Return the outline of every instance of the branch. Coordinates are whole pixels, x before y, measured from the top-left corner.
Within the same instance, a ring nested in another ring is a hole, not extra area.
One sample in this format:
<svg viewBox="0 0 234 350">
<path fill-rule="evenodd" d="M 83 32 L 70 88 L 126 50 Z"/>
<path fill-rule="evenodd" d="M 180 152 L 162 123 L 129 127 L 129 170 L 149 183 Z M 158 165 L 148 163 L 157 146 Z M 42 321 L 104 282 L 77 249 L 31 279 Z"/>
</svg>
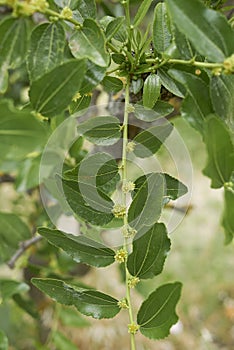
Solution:
<svg viewBox="0 0 234 350">
<path fill-rule="evenodd" d="M 31 247 L 33 245 L 42 240 L 43 237 L 41 236 L 35 236 L 27 240 L 20 243 L 19 248 L 15 253 L 10 259 L 7 263 L 8 267 L 12 269 L 14 268 L 17 260 L 23 255 L 25 251 Z"/>
</svg>

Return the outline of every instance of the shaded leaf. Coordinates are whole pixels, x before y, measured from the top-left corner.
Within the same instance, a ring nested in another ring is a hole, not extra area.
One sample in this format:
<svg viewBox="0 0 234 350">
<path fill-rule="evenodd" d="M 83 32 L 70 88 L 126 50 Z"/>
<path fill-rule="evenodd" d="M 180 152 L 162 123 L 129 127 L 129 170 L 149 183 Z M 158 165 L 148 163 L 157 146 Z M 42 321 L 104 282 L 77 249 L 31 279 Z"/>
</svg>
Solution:
<svg viewBox="0 0 234 350">
<path fill-rule="evenodd" d="M 196 129 L 203 135 L 204 129 L 204 122 L 209 114 L 213 113 L 213 110 L 211 102 L 208 88 L 205 82 L 200 78 L 188 72 L 171 69 L 169 72 L 171 76 L 175 79 L 185 87 L 187 92 L 186 96 L 182 104 L 181 111 L 182 116 Z"/>
<path fill-rule="evenodd" d="M 168 73 L 168 68 L 164 67 L 162 67 L 157 70 L 157 73 L 159 76 L 163 86 L 169 91 L 175 95 L 182 98 L 185 96 L 186 92 L 186 90 L 183 85 L 178 82 L 171 77 Z"/>
<path fill-rule="evenodd" d="M 73 100 L 69 106 L 69 110 L 70 114 L 73 114 L 81 111 L 85 112 L 85 111 L 89 106 L 91 102 L 91 96 L 89 95 L 82 95 L 78 100 L 74 101 Z"/>
<path fill-rule="evenodd" d="M 18 172 L 15 184 L 17 191 L 22 192 L 26 191 L 35 187 L 38 186 L 39 182 L 39 170 L 40 166 L 41 156 L 39 155 L 40 156 L 25 159 L 25 160 L 21 162 L 18 168 Z"/>
<path fill-rule="evenodd" d="M 152 293 L 149 296 L 142 304 L 138 313 L 137 317 L 137 321 L 140 327 L 140 330 L 142 334 L 151 339 L 160 339 L 164 338 L 169 335 L 170 327 L 177 322 L 178 318 L 177 314 L 175 312 L 175 308 L 178 301 L 180 297 L 182 284 L 180 282 L 176 282 L 163 285 L 158 288 Z"/>
<path fill-rule="evenodd" d="M 167 235 L 167 231 L 165 225 L 162 223 L 156 223 L 152 228 L 141 236 L 138 233 L 135 237 L 133 241 L 133 249 L 132 253 L 128 257 L 127 265 L 128 269 L 132 276 L 136 276 L 142 279 L 152 278 L 162 272 L 163 266 L 167 255 L 170 249 L 170 240 Z"/>
<path fill-rule="evenodd" d="M 118 118 L 111 116 L 100 116 L 89 119 L 78 126 L 77 130 L 79 134 L 84 136 L 86 139 L 95 144 L 104 146 L 108 146 L 113 144 L 117 142 L 121 136 L 119 120 Z"/>
<path fill-rule="evenodd" d="M 85 70 L 85 61 L 70 60 L 56 67 L 49 72 L 45 74 L 40 78 L 32 83 L 29 94 L 31 103 L 36 111 L 48 117 L 52 117 L 60 113 L 67 108 L 73 97 L 80 87 L 84 76 Z"/>
<path fill-rule="evenodd" d="M 190 42 L 187 37 L 178 30 L 177 27 L 174 27 L 174 31 L 176 46 L 180 54 L 182 59 L 185 59 L 189 60 L 195 57 L 196 53 Z"/>
<path fill-rule="evenodd" d="M 93 185 L 84 184 L 82 194 L 80 188 L 80 187 L 77 181 L 65 179 L 63 179 L 62 182 L 64 194 L 67 202 L 75 214 L 80 218 L 94 225 L 101 226 L 105 225 L 111 221 L 114 217 L 112 213 L 113 204 L 112 200 L 101 191 L 101 190 L 93 192 Z"/>
<path fill-rule="evenodd" d="M 159 125 L 150 128 L 139 133 L 133 140 L 136 144 L 134 151 L 134 152 L 138 157 L 143 158 L 151 156 L 157 152 L 160 148 L 163 143 L 170 134 L 172 132 L 173 128 L 172 124 L 168 122 L 165 120 L 161 120 Z"/>
<path fill-rule="evenodd" d="M 145 16 L 152 2 L 152 0 L 143 0 L 138 10 L 137 11 L 136 15 L 134 19 L 133 25 L 136 27 L 141 23 Z"/>
<path fill-rule="evenodd" d="M 159 76 L 155 74 L 150 74 L 146 79 L 144 83 L 143 94 L 143 103 L 144 107 L 149 108 L 153 108 L 158 99 L 160 95 L 161 86 L 161 82 Z"/>
<path fill-rule="evenodd" d="M 161 214 L 162 209 L 163 205 L 164 187 L 165 185 L 163 176 L 157 173 L 151 173 L 144 181 L 134 197 L 128 211 L 128 221 L 131 227 L 138 231 L 139 234 L 143 234 L 149 230 L 158 220 Z"/>
<path fill-rule="evenodd" d="M 70 179 L 79 181 L 93 186 L 93 190 L 95 191 L 95 189 L 100 190 L 107 194 L 113 192 L 116 188 L 117 183 L 120 179 L 118 164 L 116 162 L 109 154 L 101 152 L 103 153 L 96 153 L 92 155 L 87 156 L 82 162 L 82 169 L 80 169 L 81 163 L 80 163 L 74 168 L 65 172 L 63 177 Z"/>
<path fill-rule="evenodd" d="M 155 48 L 158 53 L 164 53 L 170 46 L 172 42 L 172 39 L 171 26 L 165 3 L 160 2 L 156 5 L 154 14 L 153 31 L 153 43 Z"/>
<path fill-rule="evenodd" d="M 114 298 L 106 294 L 93 290 L 88 290 L 74 286 L 75 285 L 68 284 L 60 280 L 52 279 L 47 279 L 33 278 L 32 282 L 35 286 L 48 295 L 54 300 L 59 303 L 66 305 L 72 305 L 76 307 L 78 311 L 85 315 L 90 316 L 97 319 L 106 318 L 111 318 L 115 316 L 120 310 L 117 304 L 118 301 Z"/>
<path fill-rule="evenodd" d="M 106 40 L 109 41 L 113 38 L 111 37 L 115 37 L 117 32 L 121 29 L 125 20 L 125 17 L 119 17 L 115 18 L 111 21 L 108 24 L 106 28 Z"/>
<path fill-rule="evenodd" d="M 24 293 L 28 291 L 30 289 L 28 285 L 25 283 L 7 279 L 0 279 L 0 299 L 3 301 L 10 298 L 16 294 Z"/>
<path fill-rule="evenodd" d="M 113 263 L 114 259 L 115 252 L 111 249 L 104 245 L 81 235 L 77 236 L 70 234 L 57 230 L 42 227 L 38 229 L 38 233 L 44 237 L 52 244 L 66 252 L 69 255 L 77 262 L 85 263 L 92 266 L 100 267 L 104 267 L 109 265 Z"/>
<path fill-rule="evenodd" d="M 0 60 L 0 92 L 3 93 L 7 90 L 8 76 L 8 69 L 11 68 L 13 69 L 19 67 L 24 61 L 26 55 L 28 43 L 28 23 L 27 19 L 21 17 L 16 19 L 11 17 L 7 17 L 1 21 L 0 26 L 0 53 L 1 51 Z"/>
<path fill-rule="evenodd" d="M 165 173 L 160 173 L 164 178 L 165 184 L 165 188 L 164 186 L 165 191 L 164 196 L 167 200 L 175 200 L 187 193 L 188 190 L 186 186 L 181 182 L 177 179 Z M 133 198 L 135 195 L 144 183 L 146 180 L 152 173 L 149 173 L 138 178 L 135 182 L 135 188 L 133 192 L 132 191 Z"/>
<path fill-rule="evenodd" d="M 9 159 L 20 160 L 30 153 L 40 151 L 45 144 L 47 140 L 48 136 L 48 125 L 44 122 L 40 121 L 32 115 L 30 111 L 26 110 L 20 110 L 14 107 L 11 100 L 2 100 L 0 103 L 0 158 L 2 162 L 5 159 Z"/>
<path fill-rule="evenodd" d="M 210 84 L 210 92 L 212 104 L 215 112 L 223 119 L 229 124 L 229 126 L 233 128 L 234 108 L 234 75 L 221 75 L 219 76 L 212 76 Z"/>
<path fill-rule="evenodd" d="M 106 69 L 106 67 L 101 67 L 88 60 L 87 63 L 87 67 L 82 83 L 81 87 L 79 90 L 80 94 L 83 95 L 91 92 L 93 89 L 95 87 L 102 81 L 105 75 Z"/>
<path fill-rule="evenodd" d="M 8 260 L 11 256 L 18 248 L 20 242 L 25 240 L 31 237 L 31 234 L 28 227 L 17 215 L 13 214 L 0 212 L 0 237 L 1 241 L 0 250 L 0 260 L 4 261 Z"/>
<path fill-rule="evenodd" d="M 65 39 L 65 33 L 62 25 L 58 22 L 50 24 L 48 23 L 44 23 L 36 27 L 33 31 L 31 35 L 30 45 L 29 50 L 27 57 L 27 65 L 30 78 L 31 81 L 35 80 L 42 76 L 49 71 L 57 66 L 62 63 L 64 57 Z"/>
<path fill-rule="evenodd" d="M 229 181 L 233 171 L 234 157 L 234 147 L 231 134 L 229 130 L 223 121 L 215 116 L 211 114 L 207 119 L 205 127 L 204 141 L 206 145 L 208 155 L 208 159 L 207 164 L 203 172 L 206 176 L 210 177 L 211 181 L 211 188 L 218 188 L 222 187 L 225 183 Z"/>
<path fill-rule="evenodd" d="M 105 90 L 109 93 L 116 93 L 123 89 L 123 84 L 121 80 L 117 78 L 109 76 L 107 76 L 103 79 L 102 84 L 103 85 Z"/>
<path fill-rule="evenodd" d="M 213 62 L 223 62 L 225 58 L 231 56 L 234 51 L 233 31 L 230 25 L 224 16 L 218 12 L 207 8 L 201 1 L 197 0 L 190 1 L 184 0 L 165 0 L 172 20 L 180 31 L 187 36 L 197 51 L 202 55 L 206 57 Z"/>
<path fill-rule="evenodd" d="M 109 60 L 109 55 L 106 51 L 105 46 L 105 41 L 104 36 L 100 28 L 93 19 L 85 19 L 83 24 L 82 29 L 76 30 L 74 34 L 70 38 L 69 44 L 72 54 L 77 58 L 81 59 L 86 58 L 90 60 L 99 66 L 104 67 L 108 66 Z"/>
<path fill-rule="evenodd" d="M 147 108 L 140 104 L 135 104 L 134 106 L 134 110 L 135 108 L 134 114 L 136 118 L 142 120 L 142 121 L 151 122 L 158 119 L 168 115 L 173 112 L 174 109 L 172 105 L 163 101 L 157 101 L 153 108 Z"/>
</svg>

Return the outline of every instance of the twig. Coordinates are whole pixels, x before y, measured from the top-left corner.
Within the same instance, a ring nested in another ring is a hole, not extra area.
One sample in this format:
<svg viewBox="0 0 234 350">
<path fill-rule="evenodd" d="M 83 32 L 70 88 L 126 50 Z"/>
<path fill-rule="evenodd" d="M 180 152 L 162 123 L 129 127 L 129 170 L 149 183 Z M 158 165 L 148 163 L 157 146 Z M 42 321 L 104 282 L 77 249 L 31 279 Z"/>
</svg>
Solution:
<svg viewBox="0 0 234 350">
<path fill-rule="evenodd" d="M 19 248 L 15 253 L 10 259 L 7 263 L 7 264 L 12 270 L 15 266 L 16 262 L 20 257 L 20 256 L 24 254 L 25 251 L 33 245 L 42 240 L 43 237 L 41 236 L 33 236 L 33 237 L 27 240 L 20 243 Z"/>
</svg>

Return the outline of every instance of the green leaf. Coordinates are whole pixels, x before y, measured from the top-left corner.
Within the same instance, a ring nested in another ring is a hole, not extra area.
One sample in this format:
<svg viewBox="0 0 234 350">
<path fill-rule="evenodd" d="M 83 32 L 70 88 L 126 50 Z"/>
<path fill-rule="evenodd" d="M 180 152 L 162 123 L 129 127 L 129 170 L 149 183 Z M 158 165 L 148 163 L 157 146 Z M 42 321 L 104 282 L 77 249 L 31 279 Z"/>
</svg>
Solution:
<svg viewBox="0 0 234 350">
<path fill-rule="evenodd" d="M 220 76 L 212 76 L 210 84 L 210 92 L 212 104 L 215 111 L 217 115 L 218 115 L 228 123 L 230 127 L 233 126 L 233 121 L 234 115 L 233 117 L 234 105 L 234 75 L 222 75 Z"/>
<path fill-rule="evenodd" d="M 107 194 L 112 193 L 116 188 L 117 183 L 120 179 L 118 164 L 116 162 L 109 154 L 101 152 L 103 153 L 97 153 L 88 156 L 74 168 L 65 172 L 64 177 L 68 179 L 82 181 L 80 182 L 86 183 L 93 186 L 93 192 L 96 188 Z M 82 164 L 82 170 L 80 168 Z"/>
<path fill-rule="evenodd" d="M 97 15 L 96 4 L 95 0 L 77 0 L 76 11 L 77 9 L 80 15 L 83 19 L 87 18 L 91 18 L 96 19 Z"/>
<path fill-rule="evenodd" d="M 89 106 L 91 102 L 91 96 L 89 95 L 84 95 L 82 96 L 76 100 L 71 102 L 71 104 L 69 106 L 69 110 L 70 114 L 73 114 L 82 111 L 85 113 L 86 110 Z"/>
<path fill-rule="evenodd" d="M 153 108 L 147 108 L 140 104 L 135 104 L 134 107 L 135 111 L 134 112 L 135 117 L 140 120 L 147 122 L 151 122 L 168 115 L 173 112 L 174 109 L 172 105 L 163 101 L 157 101 Z"/>
<path fill-rule="evenodd" d="M 194 57 L 195 57 L 196 53 L 190 42 L 187 37 L 178 30 L 177 27 L 174 27 L 174 31 L 176 46 L 180 54 L 182 59 L 190 60 L 191 59 Z"/>
<path fill-rule="evenodd" d="M 151 339 L 160 339 L 164 338 L 169 335 L 170 327 L 177 322 L 178 318 L 175 309 L 177 303 L 180 297 L 182 285 L 179 281 L 174 283 L 169 283 L 161 286 L 154 291 L 142 304 L 138 313 L 137 317 L 137 321 L 140 327 L 140 330 L 142 334 Z"/>
<path fill-rule="evenodd" d="M 201 1 L 197 0 L 190 1 L 184 0 L 165 0 L 172 20 L 180 31 L 189 39 L 197 51 L 202 55 L 206 57 L 213 62 L 223 62 L 225 58 L 231 56 L 234 51 L 233 31 L 230 25 L 224 16 L 218 12 L 207 8 Z"/>
<path fill-rule="evenodd" d="M 234 183 L 233 181 L 229 183 L 231 184 L 225 186 L 224 193 L 224 210 L 222 222 L 222 226 L 224 227 L 225 233 L 225 243 L 228 244 L 232 242 L 234 235 Z"/>
<path fill-rule="evenodd" d="M 27 292 L 30 288 L 29 287 L 26 283 L 12 280 L 4 279 L 0 279 L 0 300 L 4 301 L 12 297 L 13 295 Z"/>
<path fill-rule="evenodd" d="M 211 114 L 207 119 L 205 126 L 204 142 L 205 142 L 207 148 L 208 158 L 207 164 L 203 172 L 206 176 L 210 177 L 211 181 L 211 188 L 218 188 L 222 187 L 225 183 L 229 181 L 233 171 L 234 157 L 234 147 L 231 133 L 227 127 L 222 120 Z"/>
<path fill-rule="evenodd" d="M 146 14 L 152 2 L 152 0 L 143 0 L 140 6 L 134 19 L 133 25 L 136 27 L 139 26 L 139 25 L 142 21 Z"/>
<path fill-rule="evenodd" d="M 120 128 L 119 119 L 115 117 L 111 116 L 100 116 L 89 119 L 81 124 L 77 128 L 78 134 L 82 135 L 88 140 L 93 143 L 98 145 L 107 146 L 115 144 L 119 139 L 121 135 Z"/>
<path fill-rule="evenodd" d="M 35 187 L 39 185 L 40 181 L 39 180 L 39 171 L 40 167 L 41 155 L 38 155 L 40 156 L 28 158 L 21 162 L 18 168 L 18 172 L 15 184 L 17 191 L 22 192 L 24 192 Z"/>
<path fill-rule="evenodd" d="M 143 86 L 144 82 L 142 78 L 138 78 L 137 80 L 132 80 L 131 85 L 131 90 L 135 95 L 139 93 L 141 90 Z"/>
<path fill-rule="evenodd" d="M 163 86 L 170 92 L 177 96 L 182 98 L 184 97 L 186 93 L 186 89 L 184 88 L 182 84 L 173 79 L 172 78 L 168 73 L 168 68 L 166 67 L 162 67 L 157 70 L 157 73 L 159 76 Z"/>
<path fill-rule="evenodd" d="M 8 74 L 7 71 L 10 68 L 14 69 L 20 66 L 24 61 L 27 50 L 28 40 L 28 23 L 27 19 L 23 18 L 17 18 L 7 17 L 1 21 L 0 26 L 0 53 L 1 51 L 0 60 L 0 93 L 4 93 L 6 91 L 7 87 Z"/>
<path fill-rule="evenodd" d="M 162 124 L 150 128 L 139 133 L 133 140 L 136 144 L 134 151 L 134 152 L 138 157 L 143 158 L 151 156 L 157 152 L 160 148 L 163 143 L 170 134 L 172 132 L 173 128 L 172 124 L 163 120 L 159 122 Z"/>
<path fill-rule="evenodd" d="M 109 41 L 114 37 L 115 37 L 116 33 L 121 29 L 125 20 L 125 17 L 118 17 L 116 18 L 115 18 L 111 21 L 108 24 L 106 30 L 106 40 Z"/>
<path fill-rule="evenodd" d="M 171 24 L 170 23 L 169 17 L 167 11 L 166 4 L 161 2 L 156 5 L 154 14 L 153 31 L 153 41 L 154 47 L 158 53 L 164 53 L 170 46 L 172 42 Z"/>
<path fill-rule="evenodd" d="M 177 179 L 165 173 L 160 173 L 164 178 L 165 184 L 165 188 L 164 186 L 165 191 L 164 196 L 167 200 L 175 200 L 187 193 L 188 190 L 186 186 L 181 182 Z M 135 188 L 133 192 L 132 191 L 132 196 L 134 197 L 146 180 L 152 173 L 149 173 L 138 178 L 135 182 Z"/>
<path fill-rule="evenodd" d="M 85 61 L 70 60 L 56 67 L 49 72 L 45 74 L 40 78 L 32 83 L 29 94 L 30 96 L 30 100 L 35 110 L 45 116 L 50 117 L 56 116 L 56 114 L 59 114 L 68 107 L 68 106 L 76 92 L 78 92 L 82 82 L 84 76 L 85 70 Z"/>
<path fill-rule="evenodd" d="M 85 19 L 83 24 L 82 29 L 76 29 L 75 33 L 71 37 L 69 42 L 69 46 L 71 50 L 73 55 L 77 58 L 81 59 L 86 58 L 90 60 L 99 66 L 104 67 L 108 66 L 109 60 L 109 55 L 106 51 L 105 46 L 105 39 L 103 34 L 100 28 L 93 19 Z"/>
<path fill-rule="evenodd" d="M 65 350 L 63 349 L 72 350 L 79 350 L 79 348 L 73 343 L 62 333 L 58 331 L 54 331 L 56 332 L 53 332 L 52 339 L 53 345 L 57 346 L 56 347 L 56 350 Z"/>
<path fill-rule="evenodd" d="M 109 93 L 116 93 L 121 90 L 123 89 L 123 84 L 121 80 L 117 78 L 109 76 L 107 76 L 103 79 L 102 84 L 103 85 L 105 90 Z"/>
<path fill-rule="evenodd" d="M 8 260 L 11 256 L 18 248 L 20 242 L 25 240 L 31 237 L 31 234 L 28 227 L 17 215 L 13 214 L 0 212 L 0 237 L 1 241 L 0 250 L 0 260 L 4 261 Z"/>
<path fill-rule="evenodd" d="M 111 249 L 104 245 L 81 235 L 79 236 L 75 236 L 71 234 L 66 233 L 61 231 L 42 227 L 38 229 L 38 233 L 44 237 L 52 244 L 66 252 L 69 255 L 77 262 L 85 263 L 92 266 L 100 267 L 104 267 L 109 265 L 114 262 L 114 258 L 115 252 Z"/>
<path fill-rule="evenodd" d="M 0 331 L 0 350 L 7 350 L 9 349 L 9 345 L 7 336 L 5 334 L 1 329 Z"/>
<path fill-rule="evenodd" d="M 111 199 L 103 192 L 99 188 L 98 192 L 93 183 L 88 183 L 88 180 L 83 183 L 78 184 L 77 180 L 64 179 L 62 180 L 63 190 L 64 194 L 67 201 L 74 213 L 80 218 L 94 225 L 101 226 L 105 225 L 111 221 L 114 217 L 112 213 L 113 203 Z M 83 167 L 86 169 L 86 166 Z"/>
<path fill-rule="evenodd" d="M 82 84 L 80 89 L 79 90 L 80 94 L 82 95 L 92 92 L 93 88 L 97 86 L 103 79 L 105 75 L 106 69 L 106 67 L 101 67 L 88 60 L 87 63 L 87 67 Z"/>
<path fill-rule="evenodd" d="M 158 99 L 160 95 L 161 86 L 161 82 L 159 76 L 155 74 L 150 74 L 146 79 L 144 83 L 143 94 L 143 103 L 144 107 L 149 108 L 153 108 Z"/>
<path fill-rule="evenodd" d="M 143 234 L 149 230 L 158 220 L 160 217 L 163 205 L 164 188 L 165 184 L 164 179 L 162 175 L 157 173 L 150 173 L 145 180 L 139 189 L 134 197 L 132 202 L 129 208 L 128 215 L 128 221 L 131 227 L 138 231 L 139 234 Z"/>
<path fill-rule="evenodd" d="M 123 54 L 115 53 L 117 54 L 112 54 L 112 58 L 115 63 L 117 64 L 121 64 L 125 62 L 125 60 L 126 60 L 124 55 Z"/>
<path fill-rule="evenodd" d="M 162 223 L 156 223 L 152 228 L 141 236 L 138 233 L 135 237 L 133 241 L 133 249 L 132 253 L 128 256 L 127 266 L 130 273 L 133 276 L 139 277 L 141 279 L 153 278 L 155 276 L 161 273 L 163 268 L 166 257 L 170 249 L 170 240 L 167 235 L 167 231 L 165 225 Z"/>
<path fill-rule="evenodd" d="M 182 104 L 182 116 L 196 129 L 203 135 L 204 129 L 204 122 L 209 114 L 213 113 L 213 110 L 209 93 L 208 87 L 204 81 L 200 78 L 188 72 L 171 69 L 169 72 L 172 77 L 185 86 L 187 94 Z"/>
<path fill-rule="evenodd" d="M 49 296 L 54 300 L 59 303 L 66 305 L 72 305 L 76 307 L 78 311 L 85 315 L 90 316 L 97 319 L 106 318 L 113 318 L 120 310 L 117 303 L 118 301 L 114 298 L 106 294 L 102 293 L 98 291 L 79 288 L 73 285 L 68 284 L 60 280 L 52 279 L 47 279 L 33 278 L 32 283 L 38 288 Z"/>
<path fill-rule="evenodd" d="M 11 100 L 2 100 L 0 103 L 0 116 L 1 114 L 0 123 L 0 157 L 1 161 L 7 159 L 22 160 L 27 154 L 40 151 L 45 144 L 47 140 L 48 136 L 48 125 L 40 121 L 32 115 L 30 111 L 26 110 L 20 110 L 14 107 Z"/>
<path fill-rule="evenodd" d="M 30 78 L 31 81 L 35 80 L 42 76 L 46 73 L 62 63 L 64 57 L 65 39 L 65 33 L 62 25 L 58 22 L 50 24 L 48 23 L 44 23 L 36 27 L 33 31 L 31 35 L 30 45 L 29 50 L 27 57 L 27 65 Z"/>
</svg>

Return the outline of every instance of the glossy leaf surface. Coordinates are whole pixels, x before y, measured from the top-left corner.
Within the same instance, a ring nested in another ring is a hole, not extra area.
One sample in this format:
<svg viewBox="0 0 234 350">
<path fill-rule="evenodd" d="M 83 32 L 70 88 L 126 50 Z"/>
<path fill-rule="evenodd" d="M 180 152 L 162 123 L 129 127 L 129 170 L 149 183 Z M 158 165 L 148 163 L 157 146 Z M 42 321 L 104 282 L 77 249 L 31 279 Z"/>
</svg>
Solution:
<svg viewBox="0 0 234 350">
<path fill-rule="evenodd" d="M 84 75 L 86 67 L 84 60 L 80 61 L 76 60 L 69 60 L 61 65 L 56 67 L 49 72 L 45 74 L 40 78 L 32 83 L 29 94 L 30 96 L 30 100 L 35 110 L 45 116 L 50 117 L 55 116 L 60 113 L 67 108 L 72 99 L 76 92 L 78 92 L 83 80 Z"/>
<path fill-rule="evenodd" d="M 115 117 L 111 116 L 99 116 L 90 119 L 84 122 L 77 127 L 78 133 L 83 136 L 88 140 L 93 143 L 98 145 L 107 146 L 111 145 L 117 142 L 121 135 L 120 128 L 119 119 Z"/>
<path fill-rule="evenodd" d="M 161 339 L 166 337 L 169 333 L 171 326 L 177 322 L 178 318 L 175 309 L 177 303 L 180 297 L 181 289 L 182 285 L 178 282 L 163 285 L 158 288 L 152 293 L 149 296 L 142 304 L 138 313 L 137 317 L 137 321 L 140 326 L 140 330 L 142 334 L 151 339 Z"/>
<path fill-rule="evenodd" d="M 81 59 L 86 58 L 98 65 L 98 66 L 105 67 L 109 64 L 109 56 L 105 48 L 105 41 L 104 36 L 100 28 L 93 19 L 85 19 L 83 24 L 82 29 L 76 30 L 74 34 L 70 37 L 69 45 L 72 53 L 76 58 Z"/>
<path fill-rule="evenodd" d="M 81 235 L 77 236 L 63 232 L 63 231 L 46 228 L 38 228 L 38 233 L 44 237 L 52 244 L 66 252 L 69 255 L 77 262 L 85 263 L 92 266 L 101 267 L 108 266 L 114 262 L 114 258 L 115 252 L 111 249 L 106 246 Z"/>
<path fill-rule="evenodd" d="M 75 306 L 78 311 L 85 315 L 90 316 L 97 319 L 106 318 L 111 318 L 115 316 L 120 310 L 116 299 L 106 294 L 99 292 L 95 290 L 91 290 L 80 288 L 70 284 L 68 284 L 60 280 L 52 279 L 47 279 L 33 278 L 32 283 L 38 288 L 49 296 L 54 300 L 61 304 Z"/>
<path fill-rule="evenodd" d="M 167 255 L 170 249 L 170 240 L 167 235 L 167 231 L 165 225 L 162 223 L 156 223 L 152 228 L 141 236 L 140 235 L 136 235 L 133 241 L 133 249 L 132 253 L 128 257 L 127 265 L 128 269 L 132 276 L 136 276 L 142 279 L 152 278 L 162 272 L 163 266 Z"/>
<path fill-rule="evenodd" d="M 207 8 L 201 1 L 197 0 L 190 1 L 184 0 L 167 0 L 166 3 L 168 7 L 171 18 L 177 27 L 183 34 L 187 36 L 197 51 L 202 55 L 206 57 L 213 62 L 223 62 L 225 58 L 231 56 L 234 51 L 234 42 L 233 38 L 234 32 L 225 17 L 218 12 Z M 195 12 L 197 16 L 193 16 Z"/>
<path fill-rule="evenodd" d="M 213 115 L 208 118 L 205 127 L 205 132 L 204 141 L 207 147 L 208 159 L 207 164 L 203 172 L 206 176 L 210 177 L 211 181 L 211 188 L 219 188 L 223 186 L 231 177 L 233 171 L 234 157 L 234 147 L 232 137 L 230 132 L 222 120 Z"/>
</svg>

